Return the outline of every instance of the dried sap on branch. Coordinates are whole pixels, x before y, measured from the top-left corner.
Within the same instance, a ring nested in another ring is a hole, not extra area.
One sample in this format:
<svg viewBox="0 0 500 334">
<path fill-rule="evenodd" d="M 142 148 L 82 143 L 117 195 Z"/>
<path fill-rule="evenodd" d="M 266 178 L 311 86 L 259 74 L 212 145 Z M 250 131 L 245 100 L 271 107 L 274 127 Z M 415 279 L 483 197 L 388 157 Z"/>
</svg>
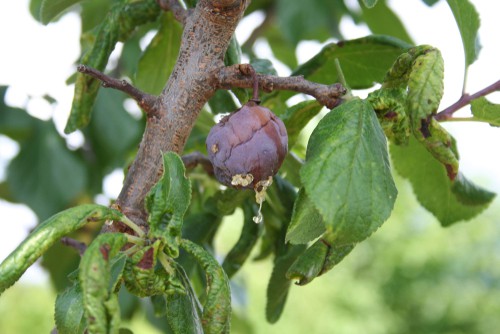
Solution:
<svg viewBox="0 0 500 334">
<path fill-rule="evenodd" d="M 237 188 L 254 189 L 257 193 L 257 201 L 260 205 L 263 200 L 263 192 L 272 182 L 272 178 L 278 171 L 288 151 L 288 138 L 285 126 L 281 120 L 268 109 L 258 105 L 257 101 L 251 100 L 239 110 L 221 119 L 221 121 L 212 128 L 207 138 L 206 143 L 209 158 L 213 165 L 215 175 L 218 181 L 224 185 Z"/>
</svg>

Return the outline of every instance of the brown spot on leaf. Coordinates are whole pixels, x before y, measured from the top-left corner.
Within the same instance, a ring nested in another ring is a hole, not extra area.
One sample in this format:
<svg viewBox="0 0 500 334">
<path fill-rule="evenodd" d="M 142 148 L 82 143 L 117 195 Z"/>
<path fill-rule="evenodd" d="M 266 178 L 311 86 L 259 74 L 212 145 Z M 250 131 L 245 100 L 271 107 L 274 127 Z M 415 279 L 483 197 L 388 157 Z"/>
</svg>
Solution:
<svg viewBox="0 0 500 334">
<path fill-rule="evenodd" d="M 454 170 L 453 166 L 449 164 L 445 164 L 445 166 L 447 173 L 448 176 L 451 181 L 454 181 L 457 175 L 457 174 Z"/>
<path fill-rule="evenodd" d="M 392 119 L 397 118 L 398 114 L 396 112 L 392 111 L 389 111 L 384 114 L 384 118 L 388 119 Z"/>
<path fill-rule="evenodd" d="M 153 267 L 154 263 L 154 248 L 151 247 L 145 252 L 141 260 L 138 262 L 137 267 L 141 268 L 142 269 L 150 269 Z"/>
<path fill-rule="evenodd" d="M 421 126 L 420 131 L 424 137 L 425 138 L 431 137 L 431 134 L 429 128 L 429 120 L 427 119 L 422 119 L 421 122 Z"/>
<path fill-rule="evenodd" d="M 110 245 L 109 244 L 105 244 L 99 247 L 100 251 L 104 259 L 107 261 L 109 258 Z"/>
</svg>

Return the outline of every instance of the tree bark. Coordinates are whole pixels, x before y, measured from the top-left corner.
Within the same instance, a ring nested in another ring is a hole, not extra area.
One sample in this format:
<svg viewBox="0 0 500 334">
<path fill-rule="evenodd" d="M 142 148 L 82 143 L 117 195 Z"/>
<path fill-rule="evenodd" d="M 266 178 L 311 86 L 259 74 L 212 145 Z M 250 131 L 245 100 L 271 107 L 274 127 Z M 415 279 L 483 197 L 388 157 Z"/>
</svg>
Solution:
<svg viewBox="0 0 500 334">
<path fill-rule="evenodd" d="M 147 216 L 144 207 L 144 199 L 150 189 L 158 180 L 162 172 L 162 152 L 172 151 L 180 154 L 193 127 L 197 117 L 201 109 L 214 93 L 217 88 L 217 82 L 215 74 L 223 65 L 223 59 L 233 33 L 249 2 L 248 0 L 200 0 L 196 8 L 185 17 L 183 37 L 177 62 L 169 79 L 161 95 L 154 106 L 155 112 L 148 114 L 146 128 L 135 159 L 128 171 L 121 191 L 114 206 L 119 209 L 137 224 L 146 228 Z M 117 231 L 126 229 L 120 224 L 114 224 L 107 227 L 107 231 Z"/>
</svg>

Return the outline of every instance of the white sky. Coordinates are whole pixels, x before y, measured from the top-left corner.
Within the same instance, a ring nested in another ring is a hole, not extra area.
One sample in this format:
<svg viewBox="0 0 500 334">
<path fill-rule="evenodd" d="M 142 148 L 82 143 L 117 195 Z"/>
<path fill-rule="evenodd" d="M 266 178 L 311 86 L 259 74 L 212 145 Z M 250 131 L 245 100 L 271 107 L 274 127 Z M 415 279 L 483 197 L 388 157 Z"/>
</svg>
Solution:
<svg viewBox="0 0 500 334">
<path fill-rule="evenodd" d="M 79 57 L 79 22 L 76 15 L 67 15 L 57 23 L 43 26 L 32 19 L 28 11 L 29 0 L 0 2 L 0 44 L 2 48 L 0 55 L 0 85 L 10 85 L 6 101 L 13 105 L 28 108 L 30 113 L 44 119 L 54 117 L 58 129 L 62 131 L 71 103 L 73 88 L 65 85 L 65 81 L 75 70 L 74 61 Z M 419 0 L 393 1 L 388 4 L 399 13 L 417 44 L 429 44 L 439 48 L 445 60 L 445 93 L 440 110 L 456 101 L 461 95 L 463 79 L 464 58 L 459 34 L 446 1 L 442 0 L 430 9 Z M 500 142 L 500 130 L 484 124 L 469 123 L 444 124 L 457 139 L 461 156 L 461 169 L 468 178 L 500 194 L 500 160 L 497 147 Z M 466 92 L 473 93 L 500 79 L 500 55 L 498 15 L 500 8 L 499 1 L 483 0 L 472 0 L 481 16 L 480 36 L 482 48 L 479 58 L 469 69 Z M 36 221 L 34 214 L 24 206 L 8 204 L 0 199 L 0 262 L 21 242 Z M 17 147 L 9 140 L 0 135 L 0 179 L 4 179 L 6 162 L 17 153 Z M 367 35 L 367 30 L 345 19 L 341 28 L 348 39 Z M 304 42 L 298 55 L 303 62 L 320 50 L 321 44 L 313 42 Z M 115 174 L 107 184 L 107 195 L 116 196 L 122 176 Z M 33 282 L 46 281 L 46 276 L 36 268 L 29 269 L 24 279 Z M 41 98 L 45 93 L 53 96 L 59 102 L 54 108 Z M 500 94 L 496 92 L 489 97 L 492 102 L 500 103 Z M 238 37 L 240 41 L 245 35 L 245 29 L 239 29 Z M 78 142 L 82 138 L 76 133 L 71 140 Z M 260 50 L 265 57 L 266 49 L 264 44 Z M 497 197 L 493 205 L 500 206 L 500 201 Z M 468 115 L 466 107 L 461 114 Z M 34 98 L 27 104 L 28 96 Z M 358 1 L 351 0 L 353 7 Z M 282 75 L 288 74 L 284 69 Z"/>
</svg>

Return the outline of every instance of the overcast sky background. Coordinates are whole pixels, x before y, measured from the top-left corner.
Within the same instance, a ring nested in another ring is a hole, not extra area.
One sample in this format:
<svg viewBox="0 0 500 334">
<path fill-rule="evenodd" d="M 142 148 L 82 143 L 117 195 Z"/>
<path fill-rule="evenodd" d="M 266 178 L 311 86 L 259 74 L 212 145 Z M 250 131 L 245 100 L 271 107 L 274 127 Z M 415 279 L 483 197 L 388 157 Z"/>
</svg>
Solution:
<svg viewBox="0 0 500 334">
<path fill-rule="evenodd" d="M 75 62 L 79 55 L 79 42 L 80 24 L 77 14 L 66 15 L 58 22 L 44 26 L 33 20 L 28 11 L 29 0 L 0 2 L 0 44 L 2 48 L 0 55 L 0 85 L 9 85 L 6 101 L 12 106 L 26 107 L 31 114 L 43 119 L 54 118 L 57 127 L 61 133 L 69 113 L 73 92 L 73 86 L 66 86 L 65 81 L 75 70 Z M 401 1 L 389 1 L 389 5 L 400 15 L 416 44 L 429 44 L 441 49 L 445 62 L 445 91 L 440 110 L 451 104 L 462 95 L 464 57 L 460 36 L 449 7 L 444 0 L 429 8 L 419 0 Z M 456 122 L 443 124 L 457 138 L 461 159 L 461 171 L 471 180 L 500 194 L 500 156 L 498 149 L 500 142 L 500 129 L 485 124 Z M 500 2 L 488 0 L 471 0 L 481 16 L 480 37 L 482 48 L 479 58 L 469 69 L 466 92 L 473 93 L 500 79 L 500 46 L 498 42 Z M 36 222 L 36 216 L 24 205 L 14 205 L 0 200 L 0 261 L 2 261 L 23 239 Z M 17 154 L 18 146 L 6 137 L 0 135 L 0 180 L 4 179 L 7 161 Z M 368 32 L 367 28 L 354 25 L 352 21 L 345 19 L 342 23 L 341 30 L 348 39 L 366 36 Z M 321 49 L 321 43 L 308 41 L 299 45 L 298 56 L 300 62 L 306 61 Z M 123 175 L 118 171 L 106 180 L 105 192 L 108 197 L 116 197 Z M 257 13 L 243 23 L 244 28 L 238 28 L 237 39 L 242 43 L 249 33 L 249 27 L 255 26 L 262 19 Z M 47 276 L 36 266 L 28 270 L 22 280 L 32 282 L 47 282 Z M 46 94 L 53 97 L 59 102 L 52 107 L 41 97 Z M 264 43 L 260 43 L 259 52 L 263 58 L 270 52 Z M 77 133 L 70 136 L 69 141 L 77 144 L 82 141 L 81 135 Z M 495 93 L 488 97 L 492 102 L 500 103 L 500 93 Z M 276 65 L 280 75 L 289 75 L 288 69 Z M 467 107 L 459 115 L 467 116 L 471 113 Z M 352 6 L 357 6 L 357 0 L 349 1 Z M 500 206 L 498 197 L 492 205 Z"/>
</svg>

